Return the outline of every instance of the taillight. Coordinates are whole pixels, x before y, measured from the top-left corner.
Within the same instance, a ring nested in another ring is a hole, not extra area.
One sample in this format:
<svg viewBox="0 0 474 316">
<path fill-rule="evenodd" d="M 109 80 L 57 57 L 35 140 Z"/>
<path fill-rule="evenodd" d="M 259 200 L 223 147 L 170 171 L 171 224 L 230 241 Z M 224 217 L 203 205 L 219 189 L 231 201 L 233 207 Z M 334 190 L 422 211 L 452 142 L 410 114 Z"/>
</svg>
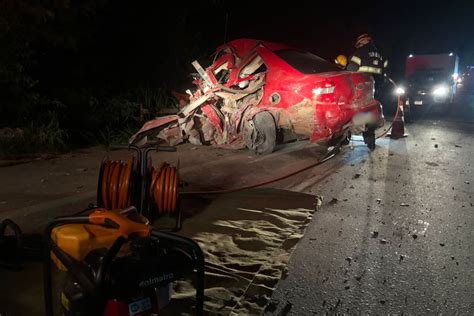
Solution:
<svg viewBox="0 0 474 316">
<path fill-rule="evenodd" d="M 315 88 L 314 87 L 312 91 L 313 93 L 313 98 L 320 102 L 325 102 L 330 103 L 335 101 L 335 83 L 332 81 L 327 80 L 317 84 Z"/>
</svg>

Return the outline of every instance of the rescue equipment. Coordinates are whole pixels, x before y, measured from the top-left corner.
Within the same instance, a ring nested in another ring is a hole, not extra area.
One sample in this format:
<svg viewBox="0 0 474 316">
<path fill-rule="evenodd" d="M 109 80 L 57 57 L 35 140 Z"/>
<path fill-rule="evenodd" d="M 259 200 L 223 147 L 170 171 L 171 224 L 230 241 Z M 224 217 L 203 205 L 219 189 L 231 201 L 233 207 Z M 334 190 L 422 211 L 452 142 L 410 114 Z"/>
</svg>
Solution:
<svg viewBox="0 0 474 316">
<path fill-rule="evenodd" d="M 202 251 L 196 242 L 190 239 L 167 232 L 159 231 L 150 226 L 147 219 L 138 213 L 136 208 L 130 207 L 125 209 L 112 211 L 98 208 L 91 210 L 88 215 L 57 218 L 48 224 L 45 232 L 44 269 L 44 295 L 46 315 L 54 315 L 56 310 L 54 301 L 58 302 L 61 315 L 157 315 L 170 302 L 170 284 L 174 281 L 194 274 L 196 287 L 195 314 L 202 315 L 204 295 L 204 259 Z M 53 285 L 51 260 L 56 266 L 63 281 L 58 291 Z"/>
</svg>

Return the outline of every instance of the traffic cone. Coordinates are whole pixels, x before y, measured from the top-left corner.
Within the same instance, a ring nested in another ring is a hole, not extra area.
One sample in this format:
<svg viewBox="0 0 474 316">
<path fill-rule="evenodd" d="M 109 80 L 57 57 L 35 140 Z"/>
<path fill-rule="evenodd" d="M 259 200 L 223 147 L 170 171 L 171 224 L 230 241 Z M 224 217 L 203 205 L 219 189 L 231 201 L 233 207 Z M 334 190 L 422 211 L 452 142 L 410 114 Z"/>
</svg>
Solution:
<svg viewBox="0 0 474 316">
<path fill-rule="evenodd" d="M 390 135 L 389 136 L 394 139 L 397 139 L 408 136 L 405 132 L 404 118 L 403 103 L 400 96 L 398 98 L 398 110 L 393 123 Z"/>
</svg>

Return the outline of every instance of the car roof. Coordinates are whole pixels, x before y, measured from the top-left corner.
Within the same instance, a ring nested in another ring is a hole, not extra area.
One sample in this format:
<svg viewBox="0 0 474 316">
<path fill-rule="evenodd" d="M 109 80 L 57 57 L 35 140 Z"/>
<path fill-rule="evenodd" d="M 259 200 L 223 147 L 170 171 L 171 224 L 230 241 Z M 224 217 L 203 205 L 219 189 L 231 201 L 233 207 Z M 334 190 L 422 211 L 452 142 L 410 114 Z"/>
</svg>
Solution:
<svg viewBox="0 0 474 316">
<path fill-rule="evenodd" d="M 243 58 L 257 46 L 262 45 L 268 49 L 272 51 L 280 50 L 285 49 L 290 49 L 291 47 L 286 45 L 277 43 L 259 40 L 242 38 L 243 39 L 237 39 L 220 46 L 216 50 L 216 54 L 223 50 L 223 49 L 230 48 L 239 58 Z"/>
</svg>

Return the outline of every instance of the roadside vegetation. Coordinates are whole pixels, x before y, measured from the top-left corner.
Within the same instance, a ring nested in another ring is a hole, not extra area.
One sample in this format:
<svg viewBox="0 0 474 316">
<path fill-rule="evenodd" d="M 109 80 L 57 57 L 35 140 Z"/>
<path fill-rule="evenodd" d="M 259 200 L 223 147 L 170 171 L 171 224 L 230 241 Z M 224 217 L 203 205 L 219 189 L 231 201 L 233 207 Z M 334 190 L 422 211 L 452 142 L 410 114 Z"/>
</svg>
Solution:
<svg viewBox="0 0 474 316">
<path fill-rule="evenodd" d="M 215 43 L 203 37 L 202 32 L 194 27 L 193 9 L 164 8 L 157 3 L 151 2 L 140 7 L 127 5 L 127 1 L 115 1 L 99 0 L 78 1 L 60 0 L 52 1 L 2 0 L 0 4 L 0 90 L 0 159 L 11 159 L 45 152 L 54 153 L 81 147 L 103 144 L 122 143 L 148 119 L 159 114 L 165 108 L 177 108 L 177 102 L 172 95 L 173 90 L 179 91 L 188 88 L 190 63 L 195 58 L 209 57 L 209 47 L 214 47 Z"/>
</svg>

